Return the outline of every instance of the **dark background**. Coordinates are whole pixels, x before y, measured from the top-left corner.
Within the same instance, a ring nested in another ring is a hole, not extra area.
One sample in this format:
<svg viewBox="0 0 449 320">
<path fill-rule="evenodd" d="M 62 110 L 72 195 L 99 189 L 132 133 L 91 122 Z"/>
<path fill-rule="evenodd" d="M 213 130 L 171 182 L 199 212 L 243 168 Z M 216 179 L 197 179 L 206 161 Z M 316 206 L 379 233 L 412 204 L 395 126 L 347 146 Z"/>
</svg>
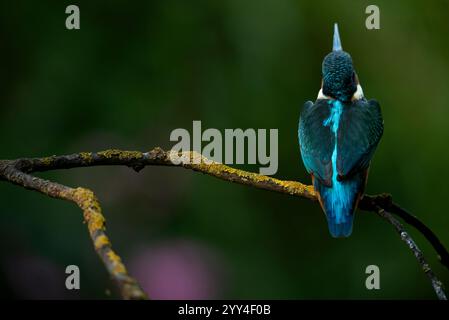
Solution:
<svg viewBox="0 0 449 320">
<path fill-rule="evenodd" d="M 145 151 L 157 146 L 169 149 L 173 144 L 168 137 L 174 128 L 192 129 L 192 120 L 201 120 L 204 128 L 279 128 L 279 178 L 309 182 L 300 158 L 297 137 L 297 122 L 303 102 L 315 98 L 320 85 L 321 61 L 331 48 L 333 22 L 339 22 L 343 48 L 351 54 L 366 96 L 380 101 L 385 121 L 385 131 L 371 167 L 367 193 L 392 192 L 395 200 L 421 218 L 449 246 L 447 203 L 449 116 L 449 26 L 447 1 L 302 1 L 287 0 L 219 1 L 4 1 L 0 5 L 0 158 L 32 157 L 116 148 Z M 134 276 L 138 278 L 152 298 L 173 298 L 366 298 L 370 299 L 435 298 L 431 285 L 408 249 L 390 225 L 372 213 L 357 212 L 353 235 L 347 239 L 331 239 L 320 206 L 309 201 L 229 183 L 178 168 L 149 167 L 138 174 L 124 167 L 68 169 L 40 175 L 71 186 L 84 186 L 95 190 L 103 206 L 112 243 Z M 117 298 L 116 290 L 93 249 L 80 211 L 73 204 L 57 200 L 5 183 L 0 183 L 0 296 L 11 298 Z M 438 263 L 435 252 L 418 233 L 408 228 L 434 269 L 444 282 L 449 283 L 449 273 Z M 65 266 L 76 263 L 81 269 L 81 290 L 75 292 L 64 289 Z M 381 290 L 368 291 L 365 287 L 365 267 L 371 264 L 380 266 Z M 365 29 L 365 7 L 371 3 L 380 6 L 381 30 Z M 65 7 L 77 3 L 81 12 L 81 30 L 65 29 Z M 257 172 L 258 166 L 239 166 Z"/>
</svg>

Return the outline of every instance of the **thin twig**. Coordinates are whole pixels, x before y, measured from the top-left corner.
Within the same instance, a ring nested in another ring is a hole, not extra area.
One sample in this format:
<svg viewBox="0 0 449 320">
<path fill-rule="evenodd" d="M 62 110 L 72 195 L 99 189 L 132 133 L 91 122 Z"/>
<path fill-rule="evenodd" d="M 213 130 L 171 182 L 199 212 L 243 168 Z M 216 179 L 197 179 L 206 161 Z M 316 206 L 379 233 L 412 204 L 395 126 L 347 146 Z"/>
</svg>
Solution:
<svg viewBox="0 0 449 320">
<path fill-rule="evenodd" d="M 411 237 L 405 230 L 402 224 L 397 220 L 387 211 L 380 207 L 378 207 L 378 215 L 387 220 L 391 224 L 392 224 L 397 232 L 413 253 L 425 274 L 427 275 L 439 300 L 447 300 L 443 287 L 442 283 L 436 276 L 430 267 L 423 255 L 422 252 Z"/>
<path fill-rule="evenodd" d="M 233 168 L 207 159 L 196 152 L 186 151 L 181 153 L 167 152 L 158 147 L 148 152 L 130 151 L 125 151 L 113 149 L 99 152 L 85 152 L 69 155 L 40 158 L 25 158 L 14 160 L 0 161 L 0 179 L 6 180 L 30 189 L 31 187 L 23 181 L 18 181 L 11 178 L 11 174 L 5 174 L 9 170 L 15 169 L 14 177 L 23 175 L 29 177 L 28 179 L 40 179 L 27 175 L 33 172 L 42 172 L 51 170 L 84 167 L 112 165 L 124 165 L 139 171 L 146 166 L 154 165 L 169 166 L 177 166 L 207 174 L 223 180 L 267 190 L 291 195 L 316 201 L 317 199 L 313 186 L 307 185 L 294 181 L 286 181 Z M 403 230 L 402 225 L 387 212 L 398 215 L 407 223 L 413 226 L 425 236 L 439 255 L 441 263 L 449 269 L 449 253 L 436 236 L 425 224 L 393 202 L 391 196 L 387 194 L 382 194 L 373 196 L 365 195 L 359 203 L 359 209 L 379 213 L 379 209 L 384 210 L 383 217 L 398 230 L 398 225 Z M 81 188 L 73 189 L 47 181 L 49 189 L 56 188 L 56 193 L 48 192 L 44 189 L 36 187 L 31 188 L 54 197 L 73 201 L 83 209 L 85 217 L 90 217 L 89 212 L 93 211 L 99 214 L 103 220 L 102 227 L 102 235 L 104 235 L 104 219 L 96 199 L 90 190 Z M 423 269 L 429 277 L 439 299 L 445 296 L 441 284 L 426 263 Z M 423 257 L 421 252 L 407 233 L 405 233 L 408 245 L 413 244 L 415 256 L 423 267 Z M 137 297 L 143 298 L 144 294 L 134 280 L 128 276 L 124 267 L 121 263 L 126 278 L 132 285 Z M 181 157 L 184 161 L 179 164 L 174 164 L 171 160 L 174 155 Z M 100 251 L 100 256 L 108 267 L 108 261 Z M 91 200 L 89 205 L 82 199 L 86 199 L 86 192 Z M 62 195 L 57 192 L 60 190 L 73 190 Z M 95 244 L 99 237 L 91 234 Z M 98 210 L 90 210 L 88 209 L 98 205 Z M 84 195 L 80 198 L 74 195 L 78 189 L 78 195 Z M 128 299 L 134 296 L 128 294 Z M 121 288 L 120 281 L 116 280 Z M 109 250 L 113 252 L 108 243 Z M 114 276 L 109 267 L 110 274 Z M 406 231 L 400 231 L 401 235 Z"/>
<path fill-rule="evenodd" d="M 449 270 L 449 253 L 434 232 L 415 216 L 392 201 L 391 195 L 387 194 L 381 194 L 373 196 L 365 195 L 359 204 L 359 208 L 366 211 L 376 212 L 377 208 L 380 207 L 401 218 L 406 223 L 412 226 L 424 236 L 434 248 L 441 263 Z"/>
<path fill-rule="evenodd" d="M 421 221 L 415 216 L 403 208 L 398 205 L 399 204 L 392 203 L 390 209 L 389 207 L 390 212 L 391 212 L 398 216 L 402 219 L 408 224 L 414 226 L 417 230 L 421 232 L 429 242 L 435 249 L 438 254 L 438 258 L 442 264 L 449 268 L 449 254 L 448 252 L 438 238 L 429 227 L 428 227 Z"/>
</svg>

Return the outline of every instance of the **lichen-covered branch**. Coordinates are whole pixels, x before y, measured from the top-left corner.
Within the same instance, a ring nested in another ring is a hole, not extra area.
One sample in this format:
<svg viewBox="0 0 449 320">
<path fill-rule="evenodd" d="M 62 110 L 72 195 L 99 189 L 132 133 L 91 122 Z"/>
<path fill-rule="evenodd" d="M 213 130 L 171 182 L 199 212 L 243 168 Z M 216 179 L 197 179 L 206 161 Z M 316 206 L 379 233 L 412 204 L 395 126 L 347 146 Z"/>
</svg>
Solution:
<svg viewBox="0 0 449 320">
<path fill-rule="evenodd" d="M 23 172 L 33 172 L 89 166 L 116 165 L 125 165 L 138 171 L 149 165 L 178 166 L 197 171 L 225 180 L 258 188 L 292 195 L 316 201 L 317 200 L 313 186 L 307 185 L 294 181 L 285 181 L 233 168 L 219 163 L 215 163 L 194 152 L 182 152 L 182 158 L 189 159 L 189 163 L 174 165 L 170 159 L 171 152 L 156 148 L 148 152 L 109 150 L 93 153 L 82 153 L 63 156 L 55 156 L 43 158 L 21 159 L 16 161 Z M 366 211 L 377 212 L 377 205 L 398 216 L 423 234 L 436 250 L 442 264 L 449 270 L 449 253 L 431 230 L 417 218 L 393 202 L 390 194 L 381 194 L 376 196 L 365 195 L 359 204 L 359 208 Z"/>
<path fill-rule="evenodd" d="M 61 169 L 84 167 L 112 165 L 124 165 L 139 171 L 146 166 L 154 165 L 169 166 L 177 166 L 207 174 L 223 180 L 267 190 L 305 198 L 314 201 L 318 200 L 312 186 L 293 181 L 286 181 L 233 168 L 207 159 L 195 152 L 191 151 L 176 153 L 156 148 L 148 152 L 113 150 L 97 152 L 84 152 L 70 155 L 39 158 L 25 158 L 0 162 L 0 179 L 6 180 L 30 189 L 31 185 L 22 180 L 12 179 L 8 171 L 15 170 L 17 175 L 40 181 L 39 178 L 32 177 L 29 173 Z M 121 274 L 126 281 L 118 282 L 123 298 L 143 298 L 144 294 L 135 281 L 127 275 L 126 270 L 118 257 L 112 251 L 109 241 L 104 233 L 104 219 L 97 201 L 91 191 L 82 188 L 72 189 L 55 183 L 49 182 L 48 186 L 44 188 L 31 187 L 33 189 L 57 198 L 69 200 L 76 203 L 83 209 L 86 221 L 92 215 L 101 218 L 101 232 L 92 233 L 90 225 L 89 230 L 97 251 L 113 277 L 117 280 L 115 274 Z M 435 249 L 439 256 L 441 263 L 449 269 L 449 253 L 432 231 L 417 218 L 393 202 L 391 196 L 387 194 L 382 194 L 373 196 L 365 195 L 359 203 L 359 209 L 375 212 L 382 216 L 400 232 L 402 239 L 405 240 L 428 276 L 439 299 L 446 298 L 441 284 L 425 261 L 421 252 L 407 233 L 407 238 L 402 237 L 404 232 L 402 225 L 388 212 L 395 214 L 422 233 Z M 173 154 L 184 159 L 180 164 L 175 164 L 171 161 Z M 117 260 L 118 269 L 111 268 L 112 264 L 107 261 Z M 124 295 L 123 290 L 128 293 Z M 135 295 L 129 293 L 133 291 Z"/>
<path fill-rule="evenodd" d="M 129 276 L 127 271 L 119 256 L 113 250 L 109 239 L 105 232 L 105 219 L 103 215 L 98 201 L 92 191 L 84 188 L 72 188 L 53 182 L 32 176 L 17 169 L 15 161 L 3 161 L 0 165 L 0 177 L 13 183 L 28 189 L 34 190 L 54 198 L 66 200 L 73 202 L 79 206 L 83 212 L 84 218 L 87 224 L 88 230 L 96 251 L 103 262 L 112 278 L 117 284 L 121 294 L 124 299 L 146 299 L 147 297 L 136 281 L 136 280 Z"/>
</svg>

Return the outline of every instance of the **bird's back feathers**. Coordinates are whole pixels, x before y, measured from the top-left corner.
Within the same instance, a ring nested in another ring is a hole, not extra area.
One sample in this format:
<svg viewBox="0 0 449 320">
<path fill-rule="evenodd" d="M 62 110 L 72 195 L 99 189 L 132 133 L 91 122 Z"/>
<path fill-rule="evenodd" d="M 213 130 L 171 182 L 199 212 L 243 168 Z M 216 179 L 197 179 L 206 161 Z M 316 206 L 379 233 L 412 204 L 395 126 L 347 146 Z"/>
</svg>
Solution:
<svg viewBox="0 0 449 320">
<path fill-rule="evenodd" d="M 313 176 L 315 189 L 319 195 L 320 203 L 327 217 L 330 233 L 336 237 L 348 237 L 352 230 L 353 214 L 358 201 L 363 192 L 369 164 L 383 131 L 383 122 L 379 106 L 374 100 L 368 102 L 364 99 L 345 103 L 332 99 L 319 99 L 315 103 L 307 102 L 304 106 L 300 119 L 298 132 L 302 158 L 307 171 Z"/>
</svg>

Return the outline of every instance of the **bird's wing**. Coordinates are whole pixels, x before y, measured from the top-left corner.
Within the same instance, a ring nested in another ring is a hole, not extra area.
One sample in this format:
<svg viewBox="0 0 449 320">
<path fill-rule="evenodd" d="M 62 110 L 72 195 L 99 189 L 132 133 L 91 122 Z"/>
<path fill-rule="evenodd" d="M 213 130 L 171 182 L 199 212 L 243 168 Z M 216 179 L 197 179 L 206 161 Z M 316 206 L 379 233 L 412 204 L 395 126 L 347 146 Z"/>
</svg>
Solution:
<svg viewBox="0 0 449 320">
<path fill-rule="evenodd" d="M 335 135 L 331 131 L 329 126 L 324 126 L 323 123 L 330 115 L 330 108 L 327 100 L 321 99 L 313 103 L 309 101 L 305 103 L 300 117 L 298 134 L 302 159 L 308 173 L 313 174 L 315 178 L 319 179 L 324 185 L 332 186 L 332 164 L 331 159 L 334 146 Z"/>
<path fill-rule="evenodd" d="M 368 168 L 371 159 L 383 133 L 383 121 L 379 104 L 374 100 L 367 101 L 363 99 L 346 106 L 344 111 L 341 116 L 338 130 L 337 151 L 337 163 L 338 179 L 341 180 L 350 177 L 355 173 Z"/>
</svg>

